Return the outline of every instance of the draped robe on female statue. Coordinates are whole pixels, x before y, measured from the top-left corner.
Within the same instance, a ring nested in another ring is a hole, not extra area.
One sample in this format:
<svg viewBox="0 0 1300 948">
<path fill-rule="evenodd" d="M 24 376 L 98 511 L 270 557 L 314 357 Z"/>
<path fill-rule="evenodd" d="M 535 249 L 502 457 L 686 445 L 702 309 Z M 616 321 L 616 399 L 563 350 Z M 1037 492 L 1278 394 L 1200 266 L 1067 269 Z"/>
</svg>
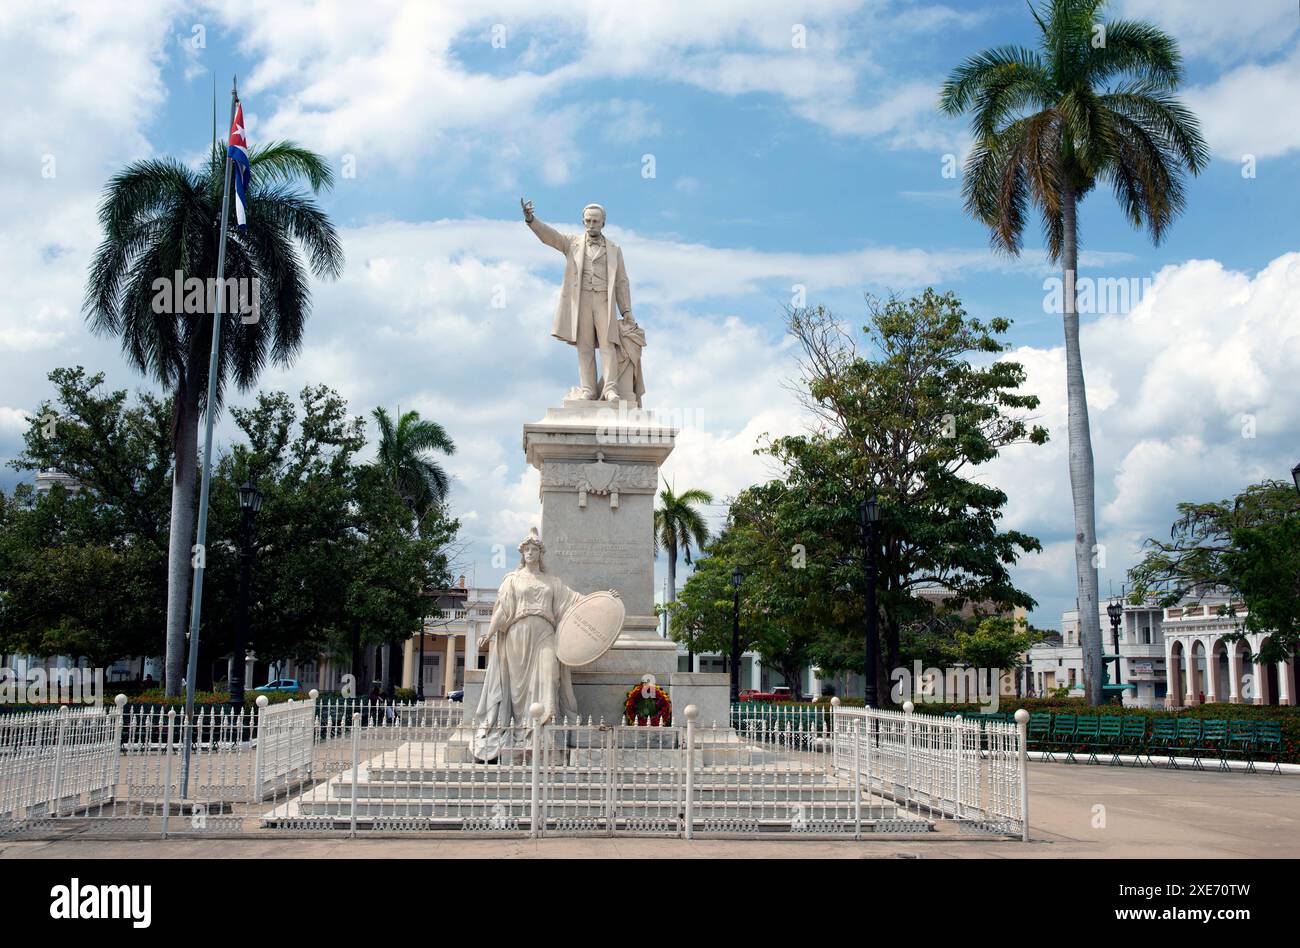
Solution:
<svg viewBox="0 0 1300 948">
<path fill-rule="evenodd" d="M 502 747 L 514 746 L 529 739 L 534 722 L 529 715 L 530 704 L 537 702 L 543 706 L 542 722 L 577 718 L 577 705 L 572 686 L 571 671 L 556 657 L 556 629 L 562 616 L 580 599 L 580 594 L 551 574 L 521 568 L 507 574 L 499 589 L 489 629 L 491 639 L 485 678 L 473 722 L 472 752 L 482 762 L 496 759 Z M 507 731 L 511 721 L 527 731 Z"/>
</svg>

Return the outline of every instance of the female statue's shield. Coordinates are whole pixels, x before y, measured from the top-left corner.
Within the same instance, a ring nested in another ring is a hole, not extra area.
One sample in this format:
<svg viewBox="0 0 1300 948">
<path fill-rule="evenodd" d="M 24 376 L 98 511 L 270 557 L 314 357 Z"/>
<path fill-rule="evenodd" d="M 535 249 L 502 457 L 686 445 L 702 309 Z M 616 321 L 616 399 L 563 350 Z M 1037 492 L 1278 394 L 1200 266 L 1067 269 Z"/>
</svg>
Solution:
<svg viewBox="0 0 1300 948">
<path fill-rule="evenodd" d="M 620 598 L 608 591 L 601 591 L 582 596 L 562 618 L 557 629 L 556 655 L 560 662 L 568 666 L 581 666 L 589 664 L 604 654 L 617 639 L 625 617 L 625 608 Z"/>
</svg>

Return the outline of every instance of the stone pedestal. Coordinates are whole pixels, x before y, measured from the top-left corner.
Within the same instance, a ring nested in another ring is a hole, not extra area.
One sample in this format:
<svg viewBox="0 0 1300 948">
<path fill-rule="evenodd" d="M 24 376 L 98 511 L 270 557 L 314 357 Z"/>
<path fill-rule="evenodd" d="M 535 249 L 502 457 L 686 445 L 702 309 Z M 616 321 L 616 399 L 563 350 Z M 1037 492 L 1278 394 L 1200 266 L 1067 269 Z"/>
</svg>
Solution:
<svg viewBox="0 0 1300 948">
<path fill-rule="evenodd" d="M 675 672 L 670 679 L 671 683 L 670 696 L 677 719 L 675 723 L 685 724 L 680 712 L 688 705 L 695 704 L 700 711 L 696 722 L 703 728 L 726 727 L 730 726 L 730 690 L 729 675 L 722 673 Z"/>
<path fill-rule="evenodd" d="M 549 409 L 543 419 L 523 427 L 523 446 L 527 461 L 540 470 L 541 536 L 546 547 L 545 565 L 582 594 L 608 588 L 619 592 L 627 614 L 616 644 L 596 662 L 573 670 L 574 690 L 582 716 L 617 724 L 621 717 L 623 695 L 648 672 L 666 691 L 677 668 L 676 644 L 658 636 L 654 604 L 653 568 L 654 560 L 653 516 L 660 466 L 673 450 L 677 429 L 659 423 L 652 413 L 625 401 L 612 402 L 566 399 L 561 407 Z"/>
</svg>

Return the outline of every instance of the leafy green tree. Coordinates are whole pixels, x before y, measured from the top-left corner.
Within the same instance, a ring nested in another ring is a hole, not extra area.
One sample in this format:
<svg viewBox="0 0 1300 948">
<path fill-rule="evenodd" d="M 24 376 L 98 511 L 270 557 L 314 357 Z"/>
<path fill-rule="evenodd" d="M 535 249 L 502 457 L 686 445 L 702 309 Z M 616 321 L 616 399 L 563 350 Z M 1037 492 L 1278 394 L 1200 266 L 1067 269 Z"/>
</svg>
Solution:
<svg viewBox="0 0 1300 948">
<path fill-rule="evenodd" d="M 343 633 L 344 585 L 338 578 L 347 575 L 360 551 L 353 530 L 355 495 L 354 479 L 355 454 L 365 445 L 363 419 L 348 416 L 346 401 L 326 386 L 307 386 L 300 393 L 298 406 L 285 392 L 259 393 L 251 408 L 232 408 L 232 415 L 243 437 L 215 465 L 210 515 L 213 536 L 238 538 L 241 515 L 237 488 L 251 478 L 263 494 L 263 505 L 255 520 L 255 556 L 250 578 L 249 647 L 261 661 L 312 660 L 329 651 Z M 201 676 L 224 677 L 224 659 L 230 654 L 237 615 L 239 549 L 235 540 L 210 544 L 201 639 Z"/>
<path fill-rule="evenodd" d="M 173 471 L 168 559 L 165 684 L 168 695 L 178 695 L 184 670 L 197 476 L 198 419 L 205 406 L 213 314 L 189 315 L 157 311 L 158 280 L 172 281 L 178 271 L 185 278 L 216 279 L 225 158 L 224 149 L 214 146 L 211 159 L 197 171 L 170 157 L 135 161 L 109 181 L 98 216 L 105 235 L 90 266 L 84 309 L 95 332 L 119 337 L 128 362 L 170 392 Z M 247 232 L 229 226 L 224 277 L 260 287 L 256 321 L 235 311 L 224 313 L 216 390 L 218 411 L 229 378 L 242 390 L 251 389 L 267 360 L 287 366 L 299 347 L 310 307 L 309 273 L 330 278 L 340 274 L 344 257 L 332 224 L 312 198 L 294 186 L 305 179 L 313 193 L 332 185 L 332 172 L 323 157 L 291 143 L 275 142 L 249 152 L 252 175 Z"/>
<path fill-rule="evenodd" d="M 956 297 L 927 290 L 917 298 L 872 302 L 864 349 L 833 315 L 822 309 L 793 311 L 788 322 L 802 352 L 802 399 L 816 421 L 810 433 L 775 439 L 765 450 L 783 465 L 786 491 L 779 518 L 789 551 L 799 546 L 805 620 L 824 630 L 814 649 L 825 672 L 862 669 L 865 598 L 864 549 L 857 508 L 864 497 L 878 496 L 881 512 L 875 552 L 884 666 L 876 670 L 880 695 L 888 693 L 884 672 L 901 661 L 901 628 L 931 613 L 931 606 L 913 593 L 921 587 L 941 585 L 955 593 L 945 607 L 958 610 L 967 602 L 1031 608 L 1035 601 L 1012 583 L 1009 569 L 1022 553 L 1041 549 L 1035 537 L 999 526 L 1006 495 L 974 471 L 1012 444 L 1044 444 L 1048 433 L 1029 419 L 1038 397 L 1020 392 L 1025 373 L 1018 363 L 999 357 L 1009 322 L 969 320 Z"/>
<path fill-rule="evenodd" d="M 393 491 L 381 468 L 369 465 L 357 469 L 355 529 L 361 542 L 346 574 L 344 618 L 351 624 L 353 652 L 358 655 L 361 644 L 389 647 L 390 662 L 395 646 L 408 640 L 428 609 L 426 590 L 448 587 L 450 579 L 448 548 L 459 527 L 458 521 L 447 518 L 438 505 L 412 529 L 409 506 Z M 391 696 L 391 677 L 383 685 Z"/>
<path fill-rule="evenodd" d="M 347 401 L 326 386 L 308 386 L 300 394 L 301 411 L 285 393 L 260 393 L 253 407 L 231 412 L 245 437 L 217 466 L 212 512 L 215 534 L 237 536 L 239 485 L 251 476 L 265 496 L 257 521 L 257 551 L 251 586 L 250 644 L 261 660 L 312 660 L 325 653 L 339 658 L 352 652 L 354 674 L 361 685 L 360 647 L 406 640 L 424 605 L 423 588 L 448 582 L 447 547 L 459 526 L 436 504 L 413 523 L 411 508 L 378 465 L 356 461 L 367 440 L 363 418 L 348 415 Z M 232 543 L 221 543 L 209 551 L 210 580 L 214 591 L 211 606 L 205 604 L 203 646 L 210 663 L 230 653 L 237 603 L 238 551 Z"/>
<path fill-rule="evenodd" d="M 1091 705 L 1102 702 L 1102 647 L 1098 603 L 1093 459 L 1081 356 L 1075 286 L 1078 269 L 1078 204 L 1099 183 L 1109 184 L 1130 223 L 1146 227 L 1157 244 L 1184 206 L 1183 177 L 1201 172 L 1210 157 L 1195 117 L 1174 94 L 1184 77 L 1176 41 L 1155 26 L 1140 21 L 1103 21 L 1104 0 L 1049 0 L 1029 9 L 1041 33 L 1038 50 L 1015 46 L 996 47 L 969 58 L 955 69 L 941 91 L 940 108 L 951 116 L 971 112 L 974 143 L 965 168 L 963 189 L 968 213 L 989 227 L 994 247 L 1010 254 L 1019 254 L 1030 202 L 1041 212 L 1048 257 L 1062 266 L 1071 489 L 1074 515 L 1075 553 L 1085 690 Z"/>
<path fill-rule="evenodd" d="M 1148 538 L 1144 557 L 1129 573 L 1134 603 L 1152 594 L 1161 607 L 1170 607 L 1207 592 L 1226 592 L 1246 606 L 1245 629 L 1270 635 L 1256 659 L 1267 662 L 1287 659 L 1300 641 L 1300 499 L 1291 483 L 1272 480 L 1249 486 L 1231 500 L 1203 503 L 1181 503 L 1168 540 Z M 1230 605 L 1223 612 L 1236 613 Z"/>
<path fill-rule="evenodd" d="M 1004 615 L 988 615 L 977 611 L 974 615 L 952 612 L 939 606 L 932 615 L 903 629 L 903 664 L 918 660 L 928 666 L 963 665 L 1007 669 L 1018 663 L 1019 656 L 1046 637 L 1047 632 L 1031 627 L 1026 620 Z"/>
<path fill-rule="evenodd" d="M 1017 666 L 1020 657 L 1042 638 L 1042 633 L 1031 628 L 1025 620 L 1018 620 L 1008 616 L 985 616 L 967 624 L 957 632 L 954 644 L 957 661 L 976 668 L 995 668 L 1005 670 Z"/>
<path fill-rule="evenodd" d="M 55 469 L 75 479 L 70 490 L 59 484 L 40 494 L 24 483 L 8 498 L 0 496 L 0 650 L 85 657 L 99 667 L 128 656 L 157 654 L 161 641 L 169 461 L 168 412 L 165 404 L 145 393 L 132 405 L 125 390 L 104 392 L 102 374 L 89 376 L 79 367 L 53 370 L 49 375 L 57 393 L 54 401 L 43 402 L 24 435 L 24 450 L 10 465 L 27 473 Z"/>
<path fill-rule="evenodd" d="M 739 652 L 756 651 L 764 665 L 778 670 L 786 684 L 797 692 L 801 686 L 801 671 L 811 663 L 818 628 L 806 620 L 805 603 L 809 592 L 799 571 L 793 570 L 780 518 L 785 511 L 785 488 L 779 481 L 746 489 L 732 501 L 726 526 L 707 546 L 683 589 L 669 627 L 674 639 L 687 645 L 691 651 L 719 652 L 732 660 L 733 598 L 732 573 L 738 567 L 741 571 Z"/>
<path fill-rule="evenodd" d="M 701 489 L 690 489 L 678 495 L 666 481 L 659 495 L 659 506 L 654 513 L 654 537 L 656 555 L 661 548 L 667 556 L 668 582 L 669 587 L 667 603 L 675 602 L 677 593 L 676 572 L 679 550 L 688 566 L 692 564 L 692 545 L 701 550 L 708 541 L 709 533 L 703 516 L 696 506 L 713 503 L 713 494 Z"/>
<path fill-rule="evenodd" d="M 231 539 L 239 534 L 238 487 L 253 478 L 265 497 L 256 521 L 256 556 L 251 576 L 249 647 L 264 661 L 316 659 L 320 654 L 344 655 L 353 637 L 372 645 L 406 638 L 424 604 L 423 589 L 449 583 L 449 546 L 459 526 L 436 504 L 414 524 L 410 507 L 376 466 L 355 461 L 365 442 L 364 420 L 349 416 L 346 401 L 326 386 L 308 386 L 296 402 L 284 393 L 259 393 L 252 407 L 231 409 L 242 438 L 214 464 L 208 579 L 200 641 L 199 686 L 205 688 L 224 676 L 237 617 L 238 547 Z M 25 435 L 27 449 L 12 465 L 27 472 L 56 468 L 75 478 L 75 490 L 58 487 L 39 495 L 24 483 L 9 497 L 0 492 L 0 650 L 84 656 L 101 665 L 128 656 L 159 654 L 163 639 L 171 459 L 170 412 L 166 403 L 145 393 L 132 405 L 125 391 L 103 392 L 103 378 L 78 368 L 52 371 L 58 399 L 43 405 Z"/>
<path fill-rule="evenodd" d="M 384 408 L 378 406 L 373 413 L 378 425 L 380 436 L 375 467 L 407 511 L 413 536 L 418 536 L 426 519 L 432 515 L 436 518 L 441 515 L 449 485 L 448 477 L 432 452 L 438 451 L 448 455 L 455 454 L 455 445 L 443 427 L 435 421 L 421 418 L 418 412 L 412 410 L 401 414 L 395 426 Z M 393 672 L 397 648 L 409 635 L 386 639 L 387 657 L 383 664 L 382 688 L 391 697 L 394 686 Z M 418 630 L 423 620 L 423 614 L 416 616 L 414 628 Z"/>
</svg>

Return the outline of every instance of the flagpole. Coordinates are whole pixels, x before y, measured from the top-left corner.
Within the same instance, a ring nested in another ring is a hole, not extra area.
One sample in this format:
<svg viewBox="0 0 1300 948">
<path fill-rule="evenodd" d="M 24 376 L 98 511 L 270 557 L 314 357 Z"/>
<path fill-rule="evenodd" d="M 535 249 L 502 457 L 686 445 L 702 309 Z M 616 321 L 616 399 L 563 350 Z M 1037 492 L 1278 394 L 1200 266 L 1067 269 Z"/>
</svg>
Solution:
<svg viewBox="0 0 1300 948">
<path fill-rule="evenodd" d="M 189 729 L 183 744 L 183 758 L 180 793 L 181 799 L 186 799 L 187 793 L 191 748 L 194 738 L 194 696 L 198 659 L 199 631 L 206 556 L 206 540 L 211 474 L 211 461 L 221 334 L 225 297 L 224 277 L 232 163 L 228 148 L 225 164 L 216 278 L 215 309 L 212 331 L 205 411 L 205 434 L 192 589 L 186 684 L 186 719 Z M 232 78 L 232 94 L 230 123 L 233 127 L 238 99 L 236 78 Z"/>
</svg>

